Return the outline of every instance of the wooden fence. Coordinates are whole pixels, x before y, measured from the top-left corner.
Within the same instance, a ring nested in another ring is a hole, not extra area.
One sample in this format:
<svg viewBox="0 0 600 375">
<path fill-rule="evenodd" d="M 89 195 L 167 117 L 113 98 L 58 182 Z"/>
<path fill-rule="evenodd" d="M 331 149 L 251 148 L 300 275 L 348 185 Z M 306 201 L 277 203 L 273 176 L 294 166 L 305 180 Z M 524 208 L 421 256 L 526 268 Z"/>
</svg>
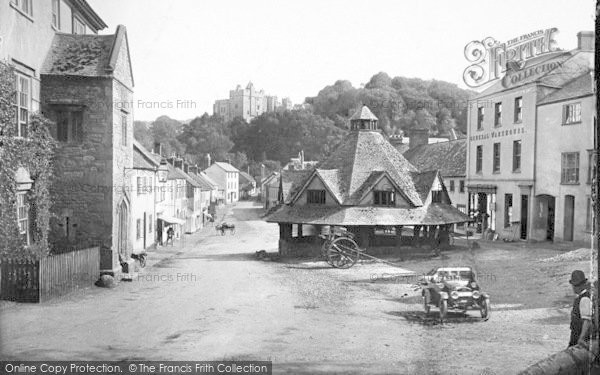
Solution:
<svg viewBox="0 0 600 375">
<path fill-rule="evenodd" d="M 45 257 L 37 261 L 26 260 L 0 259 L 0 299 L 22 302 L 43 302 L 55 297 L 68 293 L 76 289 L 92 285 L 99 277 L 100 271 L 100 255 L 99 246 Z"/>
</svg>

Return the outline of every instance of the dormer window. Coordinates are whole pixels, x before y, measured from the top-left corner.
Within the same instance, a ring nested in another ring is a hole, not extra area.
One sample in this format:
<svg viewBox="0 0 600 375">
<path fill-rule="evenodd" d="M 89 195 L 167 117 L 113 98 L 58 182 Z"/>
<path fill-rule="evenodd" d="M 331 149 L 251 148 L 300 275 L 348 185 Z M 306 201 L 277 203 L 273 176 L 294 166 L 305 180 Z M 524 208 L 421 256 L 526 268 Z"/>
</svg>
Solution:
<svg viewBox="0 0 600 375">
<path fill-rule="evenodd" d="M 373 203 L 374 205 L 383 206 L 395 206 L 395 192 L 393 191 L 374 191 L 373 194 Z"/>
<path fill-rule="evenodd" d="M 325 204 L 326 202 L 326 194 L 325 190 L 307 190 L 307 203 L 310 204 Z"/>
</svg>

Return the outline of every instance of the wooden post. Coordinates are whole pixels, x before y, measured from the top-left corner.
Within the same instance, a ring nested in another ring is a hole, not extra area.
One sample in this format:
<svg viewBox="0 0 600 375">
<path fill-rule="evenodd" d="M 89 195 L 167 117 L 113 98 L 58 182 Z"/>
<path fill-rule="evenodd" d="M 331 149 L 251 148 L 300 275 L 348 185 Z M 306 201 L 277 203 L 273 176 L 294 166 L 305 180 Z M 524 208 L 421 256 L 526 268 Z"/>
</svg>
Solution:
<svg viewBox="0 0 600 375">
<path fill-rule="evenodd" d="M 421 226 L 417 225 L 416 224 L 413 228 L 413 246 L 415 247 L 419 247 L 420 245 L 420 236 Z"/>
<path fill-rule="evenodd" d="M 302 224 L 297 224 L 297 236 L 298 238 L 302 238 L 303 236 L 303 228 Z"/>
<path fill-rule="evenodd" d="M 399 251 L 401 249 L 402 237 L 402 230 L 403 226 L 399 225 L 397 225 L 396 227 L 395 225 L 396 237 L 396 247 Z"/>
</svg>

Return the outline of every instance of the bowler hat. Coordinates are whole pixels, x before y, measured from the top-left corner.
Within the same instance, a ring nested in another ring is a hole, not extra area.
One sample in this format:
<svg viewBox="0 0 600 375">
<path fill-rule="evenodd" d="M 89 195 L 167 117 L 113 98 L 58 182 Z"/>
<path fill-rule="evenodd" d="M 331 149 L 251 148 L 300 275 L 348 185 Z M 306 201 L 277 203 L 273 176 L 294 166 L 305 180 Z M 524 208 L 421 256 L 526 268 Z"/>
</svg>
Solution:
<svg viewBox="0 0 600 375">
<path fill-rule="evenodd" d="M 576 270 L 572 272 L 571 278 L 568 282 L 574 286 L 578 286 L 583 284 L 588 281 L 587 280 L 583 271 L 579 270 Z"/>
</svg>

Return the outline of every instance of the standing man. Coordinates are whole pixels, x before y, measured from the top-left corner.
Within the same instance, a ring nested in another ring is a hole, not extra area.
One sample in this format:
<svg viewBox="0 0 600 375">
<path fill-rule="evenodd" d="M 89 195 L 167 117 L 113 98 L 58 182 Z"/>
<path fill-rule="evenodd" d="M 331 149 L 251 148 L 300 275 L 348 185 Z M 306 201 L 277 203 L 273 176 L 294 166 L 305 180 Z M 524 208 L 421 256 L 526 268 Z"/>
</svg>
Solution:
<svg viewBox="0 0 600 375">
<path fill-rule="evenodd" d="M 569 346 L 582 345 L 586 346 L 588 344 L 590 337 L 592 325 L 592 304 L 590 296 L 590 285 L 583 271 L 579 270 L 573 271 L 569 282 L 572 286 L 573 290 L 576 295 L 571 314 L 571 322 L 570 326 L 571 332 Z"/>
</svg>

